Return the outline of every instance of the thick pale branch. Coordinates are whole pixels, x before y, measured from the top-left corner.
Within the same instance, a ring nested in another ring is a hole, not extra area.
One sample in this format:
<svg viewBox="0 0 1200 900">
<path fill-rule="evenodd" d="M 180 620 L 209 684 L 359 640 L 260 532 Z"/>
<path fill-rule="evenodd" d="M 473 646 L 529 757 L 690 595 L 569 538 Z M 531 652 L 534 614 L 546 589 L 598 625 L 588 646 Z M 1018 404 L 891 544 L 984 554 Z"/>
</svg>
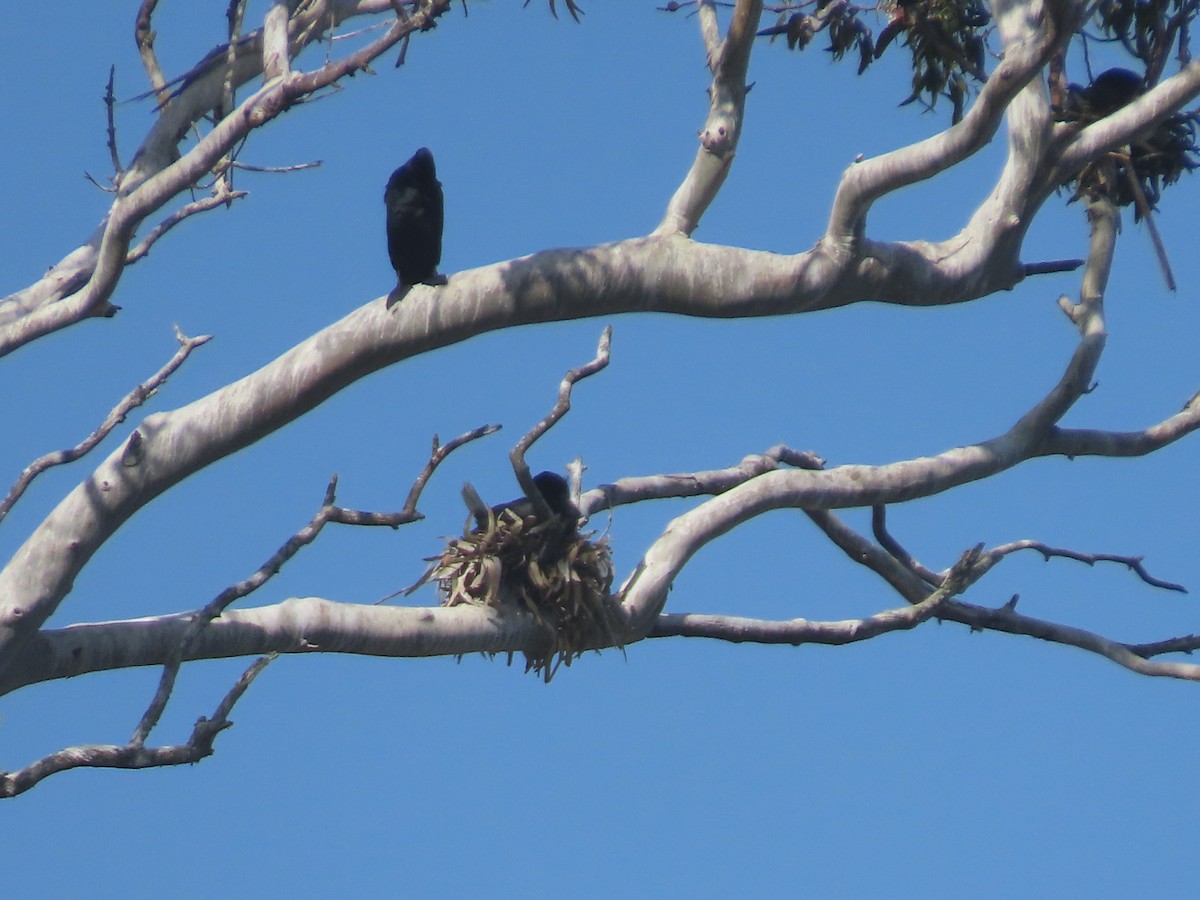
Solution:
<svg viewBox="0 0 1200 900">
<path fill-rule="evenodd" d="M 491 608 L 470 606 L 418 608 L 351 604 L 307 596 L 260 608 L 226 610 L 194 638 L 183 661 L 249 656 L 265 653 L 342 653 L 389 657 L 410 657 L 517 652 L 545 645 L 545 626 L 527 612 L 512 608 L 502 615 Z M 191 613 L 134 620 L 83 624 L 37 632 L 0 678 L 0 695 L 30 684 L 97 671 L 166 664 L 176 651 L 190 624 Z"/>
<path fill-rule="evenodd" d="M 724 183 L 740 139 L 745 108 L 747 70 L 756 29 L 762 10 L 762 0 L 737 0 L 725 40 L 719 40 L 714 3 L 702 2 L 700 8 L 700 18 L 709 64 L 713 77 L 709 91 L 710 109 L 704 126 L 700 133 L 700 147 L 689 172 L 669 202 L 664 218 L 655 230 L 654 235 L 682 234 L 690 235 Z"/>
<path fill-rule="evenodd" d="M 290 70 L 290 61 L 288 53 L 288 39 L 287 28 L 289 16 L 289 4 L 283 0 L 276 0 L 267 13 L 264 19 L 263 36 L 263 75 L 267 81 L 287 75 Z"/>
<path fill-rule="evenodd" d="M 1126 457 L 1147 455 L 1177 441 L 1200 428 L 1200 403 L 1192 402 L 1184 411 L 1141 431 L 1131 432 L 1120 432 L 1091 429 L 1073 429 L 1057 428 L 1048 435 L 1039 448 L 1039 455 L 1062 455 L 1072 458 L 1084 456 Z"/>
</svg>

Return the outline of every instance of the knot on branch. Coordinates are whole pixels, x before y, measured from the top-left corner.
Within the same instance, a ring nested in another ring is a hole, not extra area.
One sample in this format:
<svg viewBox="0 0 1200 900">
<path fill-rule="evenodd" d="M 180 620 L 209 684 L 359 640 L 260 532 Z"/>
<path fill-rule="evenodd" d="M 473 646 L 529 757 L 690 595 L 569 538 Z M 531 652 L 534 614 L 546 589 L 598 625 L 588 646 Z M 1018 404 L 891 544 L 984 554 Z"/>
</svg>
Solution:
<svg viewBox="0 0 1200 900">
<path fill-rule="evenodd" d="M 722 157 L 732 149 L 733 139 L 733 133 L 731 129 L 718 122 L 713 124 L 699 132 L 700 143 L 709 152 Z"/>
</svg>

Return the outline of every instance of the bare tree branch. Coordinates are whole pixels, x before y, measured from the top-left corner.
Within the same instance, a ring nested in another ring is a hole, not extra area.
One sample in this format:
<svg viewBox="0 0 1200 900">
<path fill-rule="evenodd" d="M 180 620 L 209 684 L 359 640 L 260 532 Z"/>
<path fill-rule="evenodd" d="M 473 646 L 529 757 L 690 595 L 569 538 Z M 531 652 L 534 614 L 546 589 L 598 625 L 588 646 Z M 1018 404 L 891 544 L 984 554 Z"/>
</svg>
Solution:
<svg viewBox="0 0 1200 900">
<path fill-rule="evenodd" d="M 13 773 L 0 773 L 0 798 L 13 797 L 25 792 L 50 775 L 79 767 L 137 769 L 196 763 L 213 754 L 215 738 L 233 723 L 227 718 L 233 707 L 256 677 L 275 656 L 271 655 L 256 660 L 243 674 L 218 705 L 211 718 L 201 717 L 196 723 L 186 744 L 149 748 L 131 743 L 124 745 L 85 745 L 68 748 L 49 755 Z"/>
<path fill-rule="evenodd" d="M 43 455 L 26 467 L 0 503 L 0 522 L 5 517 L 36 477 L 51 467 L 73 462 L 92 450 L 118 425 L 122 423 L 129 412 L 141 405 L 156 393 L 158 389 L 183 363 L 194 349 L 209 341 L 211 336 L 205 335 L 190 339 L 176 329 L 176 337 L 181 345 L 172 358 L 157 372 L 130 392 L 108 415 L 98 428 L 83 441 L 73 447 Z"/>
<path fill-rule="evenodd" d="M 351 525 L 396 527 L 423 519 L 423 515 L 417 509 L 417 504 L 426 485 L 439 465 L 458 447 L 500 430 L 501 425 L 484 425 L 458 436 L 443 446 L 435 434 L 430 457 L 411 487 L 403 507 L 400 511 L 392 513 L 361 511 L 337 507 L 330 513 L 330 521 Z"/>
<path fill-rule="evenodd" d="M 166 82 L 154 50 L 154 43 L 157 37 L 156 32 L 152 30 L 151 21 L 158 0 L 143 0 L 135 21 L 135 38 L 147 77 L 160 108 L 166 103 L 167 95 L 165 90 Z"/>
<path fill-rule="evenodd" d="M 135 263 L 147 255 L 154 243 L 182 221 L 192 216 L 230 203 L 246 196 L 247 191 L 231 191 L 223 181 L 213 196 L 189 203 L 178 209 L 149 231 L 144 239 L 127 253 L 125 261 L 126 266 Z"/>
<path fill-rule="evenodd" d="M 539 516 L 549 519 L 553 514 L 530 474 L 525 455 L 530 447 L 569 411 L 571 394 L 574 386 L 577 382 L 606 368 L 609 362 L 612 332 L 611 326 L 606 326 L 601 335 L 595 357 L 589 362 L 567 372 L 560 384 L 556 403 L 549 413 L 523 436 L 509 454 L 518 481 L 524 493 L 533 503 Z"/>
<path fill-rule="evenodd" d="M 710 89 L 710 108 L 704 127 L 699 134 L 701 145 L 689 172 L 669 203 L 663 220 L 654 231 L 655 235 L 690 235 L 724 183 L 740 139 L 745 106 L 746 78 L 751 50 L 762 8 L 762 0 L 737 0 L 729 30 L 724 40 L 720 40 L 714 7 L 710 1 L 700 3 L 700 22 L 709 64 L 713 77 Z"/>
<path fill-rule="evenodd" d="M 1055 557 L 1071 559 L 1092 566 L 1099 562 L 1110 562 L 1124 565 L 1146 583 L 1154 587 L 1184 593 L 1188 592 L 1186 587 L 1180 584 L 1159 579 L 1149 574 L 1143 563 L 1144 557 L 1103 553 L 1085 553 L 1064 548 L 1053 547 L 1040 541 L 1022 540 L 1012 542 L 987 550 L 983 556 L 989 563 L 993 558 L 997 562 L 1003 557 L 1022 550 L 1033 550 L 1041 554 L 1046 562 Z"/>
<path fill-rule="evenodd" d="M 290 12 L 288 3 L 284 0 L 276 0 L 269 9 L 264 19 L 263 32 L 263 73 L 265 81 L 269 81 L 286 76 L 290 71 L 290 61 L 288 53 L 288 40 L 287 29 Z"/>
<path fill-rule="evenodd" d="M 805 643 L 842 645 L 870 639 L 892 631 L 909 630 L 935 616 L 952 596 L 969 586 L 975 559 L 979 551 L 978 547 L 966 552 L 955 566 L 943 585 L 915 604 L 883 612 L 866 618 L 831 622 L 817 622 L 801 619 L 780 622 L 717 615 L 675 614 L 661 614 L 647 636 L 655 638 L 677 636 L 714 638 L 734 643 L 749 642 L 798 646 Z"/>
<path fill-rule="evenodd" d="M 115 65 L 111 66 L 104 99 L 106 108 L 107 130 L 107 145 L 109 149 L 114 175 L 114 181 L 119 177 L 123 170 L 118 151 L 114 118 L 115 97 L 113 92 L 115 73 Z"/>
<path fill-rule="evenodd" d="M 1056 29 L 1048 18 L 1038 31 L 1022 20 L 1018 25 L 1001 12 L 1001 30 L 1005 35 L 1005 57 L 981 90 L 977 101 L 958 124 L 928 139 L 870 160 L 855 163 L 845 172 L 834 201 L 824 242 L 839 252 L 852 252 L 865 233 L 866 216 L 875 200 L 902 187 L 927 179 L 965 159 L 987 144 L 995 134 L 1007 109 L 1017 94 L 1072 35 L 1072 29 Z"/>
<path fill-rule="evenodd" d="M 872 528 L 875 539 L 879 544 L 894 560 L 923 581 L 931 585 L 937 585 L 942 582 L 943 576 L 927 568 L 910 555 L 906 549 L 891 535 L 886 526 L 886 505 L 878 504 L 872 507 Z"/>
</svg>

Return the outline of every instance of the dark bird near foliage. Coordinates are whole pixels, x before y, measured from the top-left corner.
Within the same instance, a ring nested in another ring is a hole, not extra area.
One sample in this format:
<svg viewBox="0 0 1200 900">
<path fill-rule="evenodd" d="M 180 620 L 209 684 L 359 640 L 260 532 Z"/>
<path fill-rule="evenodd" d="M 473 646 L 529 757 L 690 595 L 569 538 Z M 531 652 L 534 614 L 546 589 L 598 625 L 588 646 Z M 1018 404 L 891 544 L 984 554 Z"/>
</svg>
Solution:
<svg viewBox="0 0 1200 900">
<path fill-rule="evenodd" d="M 389 304 L 400 299 L 406 289 L 415 284 L 445 284 L 445 279 L 436 274 L 441 258 L 443 223 L 443 194 L 441 184 L 437 179 L 433 154 L 423 146 L 390 176 L 385 190 L 386 224 L 389 256 L 398 280 L 398 286 L 389 298 Z"/>
<path fill-rule="evenodd" d="M 1071 102 L 1075 112 L 1083 114 L 1088 120 L 1097 119 L 1111 114 L 1129 104 L 1145 91 L 1144 79 L 1136 73 L 1128 69 L 1118 67 L 1108 69 L 1097 76 L 1091 84 L 1082 88 L 1075 84 L 1070 85 Z"/>
<path fill-rule="evenodd" d="M 574 531 L 580 517 L 580 511 L 571 498 L 569 484 L 564 478 L 554 472 L 544 471 L 534 476 L 533 481 L 552 512 L 564 520 L 564 524 Z M 497 518 L 506 510 L 510 510 L 524 518 L 536 515 L 533 502 L 528 497 L 523 497 L 491 507 L 492 515 Z M 475 511 L 476 526 L 481 530 L 487 528 L 487 520 L 480 510 Z"/>
</svg>

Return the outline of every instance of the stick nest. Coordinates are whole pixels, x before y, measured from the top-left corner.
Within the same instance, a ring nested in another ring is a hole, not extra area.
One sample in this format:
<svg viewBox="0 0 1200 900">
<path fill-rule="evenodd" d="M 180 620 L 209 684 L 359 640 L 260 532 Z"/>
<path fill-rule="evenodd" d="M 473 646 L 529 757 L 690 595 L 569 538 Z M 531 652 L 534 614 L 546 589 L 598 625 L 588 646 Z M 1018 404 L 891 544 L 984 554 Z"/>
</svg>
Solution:
<svg viewBox="0 0 1200 900">
<path fill-rule="evenodd" d="M 611 551 L 604 537 L 592 542 L 592 533 L 579 534 L 574 523 L 557 514 L 547 521 L 508 509 L 488 516 L 487 525 L 479 527 L 469 518 L 462 537 L 451 539 L 426 576 L 438 582 L 443 606 L 470 604 L 498 608 L 514 603 L 529 611 L 546 628 L 549 639 L 544 651 L 526 653 L 527 670 L 532 669 L 549 681 L 560 663 L 570 664 L 583 650 L 590 635 L 602 628 L 612 638 L 606 603 L 613 578 Z"/>
</svg>

